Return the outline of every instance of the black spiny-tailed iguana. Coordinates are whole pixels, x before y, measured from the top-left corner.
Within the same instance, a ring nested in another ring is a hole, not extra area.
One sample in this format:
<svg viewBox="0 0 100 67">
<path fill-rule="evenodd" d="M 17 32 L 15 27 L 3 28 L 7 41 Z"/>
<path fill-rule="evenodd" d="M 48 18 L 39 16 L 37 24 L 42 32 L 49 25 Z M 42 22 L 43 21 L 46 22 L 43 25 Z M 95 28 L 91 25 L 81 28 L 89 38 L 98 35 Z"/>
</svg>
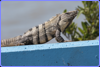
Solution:
<svg viewBox="0 0 100 67">
<path fill-rule="evenodd" d="M 71 24 L 73 19 L 76 17 L 77 13 L 76 9 L 75 11 L 70 11 L 65 13 L 59 14 L 58 14 L 52 18 L 48 21 L 47 20 L 44 24 L 40 24 L 39 26 L 34 27 L 30 29 L 22 35 L 12 38 L 8 39 L 1 40 L 1 47 L 10 46 L 27 45 L 34 44 L 40 44 L 45 43 L 49 41 L 55 37 L 56 41 L 59 42 L 68 42 L 66 41 L 60 36 L 60 32 L 64 32 L 67 27 Z"/>
</svg>

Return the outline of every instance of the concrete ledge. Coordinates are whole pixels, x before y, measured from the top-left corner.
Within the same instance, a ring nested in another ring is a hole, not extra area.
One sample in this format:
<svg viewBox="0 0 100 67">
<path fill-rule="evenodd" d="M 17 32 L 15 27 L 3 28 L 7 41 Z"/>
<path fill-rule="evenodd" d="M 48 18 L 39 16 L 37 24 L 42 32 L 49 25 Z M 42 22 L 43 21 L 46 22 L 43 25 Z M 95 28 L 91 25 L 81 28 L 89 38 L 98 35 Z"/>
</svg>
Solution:
<svg viewBox="0 0 100 67">
<path fill-rule="evenodd" d="M 99 64 L 99 40 L 91 40 L 89 41 L 80 41 L 74 42 L 58 43 L 49 44 L 33 45 L 22 46 L 6 47 L 2 47 L 1 50 L 1 62 L 2 66 L 98 66 Z"/>
</svg>

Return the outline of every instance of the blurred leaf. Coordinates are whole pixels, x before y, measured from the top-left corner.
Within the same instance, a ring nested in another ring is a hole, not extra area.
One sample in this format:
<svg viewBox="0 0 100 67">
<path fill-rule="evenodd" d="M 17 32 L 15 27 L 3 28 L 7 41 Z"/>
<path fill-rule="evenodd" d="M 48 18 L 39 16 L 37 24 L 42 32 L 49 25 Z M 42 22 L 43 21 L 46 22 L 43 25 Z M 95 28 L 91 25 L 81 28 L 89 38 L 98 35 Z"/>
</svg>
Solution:
<svg viewBox="0 0 100 67">
<path fill-rule="evenodd" d="M 96 31 L 94 30 L 96 29 L 92 28 L 92 34 Z"/>
<path fill-rule="evenodd" d="M 79 5 L 77 10 L 79 11 L 80 10 L 84 10 L 84 8 L 80 7 Z"/>
<path fill-rule="evenodd" d="M 79 41 L 83 40 L 81 39 L 83 38 L 78 38 Z"/>
<path fill-rule="evenodd" d="M 82 10 L 78 12 L 77 17 L 78 18 L 83 11 L 84 10 Z"/>
<path fill-rule="evenodd" d="M 86 8 L 86 1 L 82 1 L 83 4 Z"/>
<path fill-rule="evenodd" d="M 92 25 L 94 25 L 94 22 L 92 22 Z"/>
<path fill-rule="evenodd" d="M 96 2 L 95 2 L 91 5 L 91 9 L 93 9 L 97 6 L 98 2 L 97 0 Z"/>
<path fill-rule="evenodd" d="M 66 33 L 70 34 L 69 30 L 68 32 L 67 30 Z"/>
<path fill-rule="evenodd" d="M 85 23 L 82 22 L 82 26 L 85 32 L 87 32 L 87 29 Z"/>
<path fill-rule="evenodd" d="M 86 25 L 86 29 L 88 25 L 89 27 L 89 23 L 85 21 L 84 24 Z"/>
<path fill-rule="evenodd" d="M 82 36 L 76 31 L 75 33 L 80 37 Z"/>
<path fill-rule="evenodd" d="M 79 31 L 83 34 L 84 34 L 84 31 L 80 28 L 78 28 Z"/>
<path fill-rule="evenodd" d="M 66 8 L 63 12 L 64 13 L 68 12 L 67 11 Z"/>
<path fill-rule="evenodd" d="M 85 13 L 90 13 L 89 12 L 89 8 L 87 7 L 85 7 Z M 87 14 L 87 15 L 88 15 L 89 14 Z"/>
<path fill-rule="evenodd" d="M 90 9 L 92 2 L 92 1 L 87 1 L 87 5 Z"/>
</svg>

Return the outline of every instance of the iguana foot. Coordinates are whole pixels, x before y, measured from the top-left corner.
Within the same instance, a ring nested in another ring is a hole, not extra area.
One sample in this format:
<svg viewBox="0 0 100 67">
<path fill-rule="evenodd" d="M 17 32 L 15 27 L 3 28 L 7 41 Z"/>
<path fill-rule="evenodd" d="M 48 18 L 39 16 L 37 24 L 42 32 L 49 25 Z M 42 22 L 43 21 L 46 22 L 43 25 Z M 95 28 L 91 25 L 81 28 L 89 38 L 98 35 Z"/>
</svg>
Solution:
<svg viewBox="0 0 100 67">
<path fill-rule="evenodd" d="M 26 44 L 23 43 L 18 43 L 17 46 L 24 45 Z"/>
<path fill-rule="evenodd" d="M 66 41 L 63 42 L 73 42 L 70 40 Z"/>
</svg>

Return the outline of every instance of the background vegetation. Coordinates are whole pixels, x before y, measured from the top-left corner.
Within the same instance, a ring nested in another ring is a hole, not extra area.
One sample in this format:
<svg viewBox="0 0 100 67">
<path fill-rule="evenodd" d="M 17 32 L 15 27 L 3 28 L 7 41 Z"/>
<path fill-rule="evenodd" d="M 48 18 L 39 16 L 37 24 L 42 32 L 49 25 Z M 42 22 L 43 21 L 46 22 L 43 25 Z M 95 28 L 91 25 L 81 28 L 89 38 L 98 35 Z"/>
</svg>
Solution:
<svg viewBox="0 0 100 67">
<path fill-rule="evenodd" d="M 83 14 L 84 15 L 86 19 L 83 21 L 81 21 L 82 28 L 76 26 L 78 25 L 73 22 L 68 28 L 67 28 L 63 34 L 70 40 L 74 41 L 87 40 L 92 40 L 96 39 L 99 35 L 99 5 L 98 1 L 82 1 L 82 3 L 84 7 L 77 6 L 79 7 L 75 8 L 79 11 L 77 17 L 77 18 L 81 15 L 79 14 Z M 67 12 L 66 8 L 63 12 Z"/>
</svg>

